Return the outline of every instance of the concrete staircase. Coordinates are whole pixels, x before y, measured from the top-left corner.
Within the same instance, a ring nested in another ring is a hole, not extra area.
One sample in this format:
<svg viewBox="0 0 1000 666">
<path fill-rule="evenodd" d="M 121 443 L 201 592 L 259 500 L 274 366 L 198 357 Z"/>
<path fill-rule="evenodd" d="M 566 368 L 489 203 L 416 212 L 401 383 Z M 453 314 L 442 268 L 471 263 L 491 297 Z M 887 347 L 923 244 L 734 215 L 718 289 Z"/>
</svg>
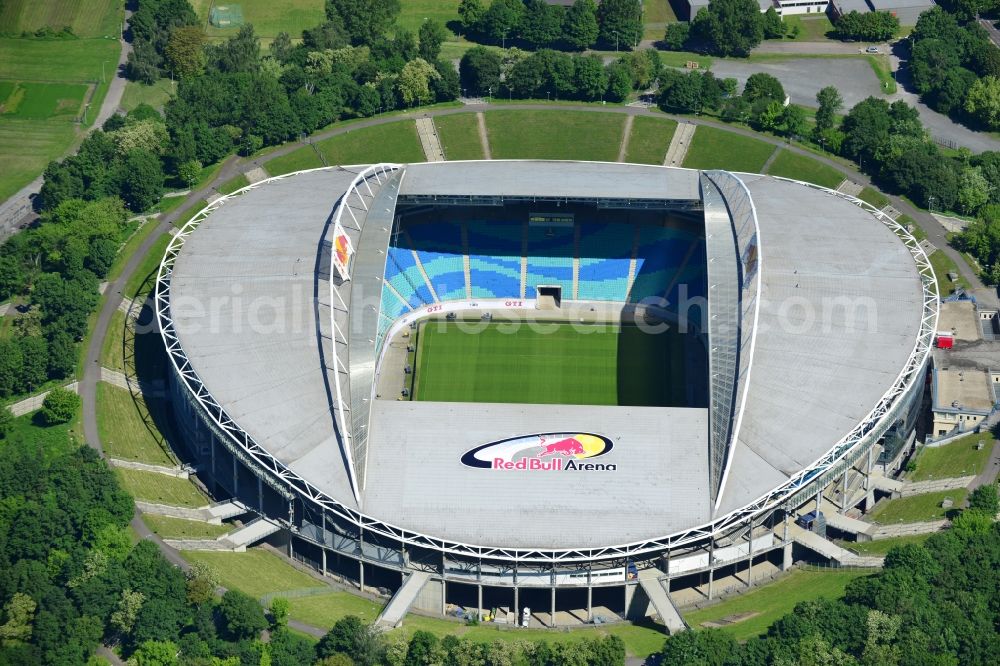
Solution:
<svg viewBox="0 0 1000 666">
<path fill-rule="evenodd" d="M 430 578 L 430 572 L 416 571 L 409 575 L 384 608 L 376 620 L 374 625 L 385 629 L 389 629 L 399 626 L 418 594 Z"/>
<path fill-rule="evenodd" d="M 427 162 L 445 161 L 445 156 L 432 118 L 428 117 L 416 118 L 416 125 L 418 136 Z"/>
<path fill-rule="evenodd" d="M 844 532 L 871 537 L 875 530 L 875 526 L 870 523 L 854 518 L 848 516 L 838 512 L 832 512 L 828 513 L 824 512 L 827 525 Z"/>
<path fill-rule="evenodd" d="M 824 557 L 844 566 L 873 567 L 881 567 L 884 563 L 884 557 L 877 557 L 859 556 L 818 535 L 813 532 L 806 530 L 795 524 L 789 524 L 789 534 L 795 542 L 811 550 Z"/>
<path fill-rule="evenodd" d="M 244 514 L 250 511 L 245 505 L 236 501 L 229 501 L 197 508 L 189 508 L 138 501 L 134 503 L 142 513 L 178 518 L 218 525 L 224 520 Z"/>
<path fill-rule="evenodd" d="M 662 573 L 657 569 L 651 568 L 640 571 L 638 576 L 639 584 L 646 594 L 660 618 L 665 625 L 669 634 L 675 634 L 688 628 L 686 624 L 667 593 L 660 579 Z"/>
</svg>

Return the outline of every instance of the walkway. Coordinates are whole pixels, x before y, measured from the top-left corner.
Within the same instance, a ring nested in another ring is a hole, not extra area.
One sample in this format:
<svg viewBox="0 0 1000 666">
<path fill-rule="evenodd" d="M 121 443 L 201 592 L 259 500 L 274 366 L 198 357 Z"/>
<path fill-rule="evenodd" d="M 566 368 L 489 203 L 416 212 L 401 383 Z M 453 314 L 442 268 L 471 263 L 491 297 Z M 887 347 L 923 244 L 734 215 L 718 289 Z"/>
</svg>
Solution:
<svg viewBox="0 0 1000 666">
<path fill-rule="evenodd" d="M 696 129 L 696 125 L 690 122 L 685 122 L 681 121 L 678 125 L 672 137 L 664 159 L 664 166 L 677 167 L 681 167 L 692 142 Z"/>
<path fill-rule="evenodd" d="M 416 119 L 416 128 L 421 145 L 426 161 L 431 162 L 443 161 L 446 159 L 432 118 L 425 115 Z"/>
</svg>

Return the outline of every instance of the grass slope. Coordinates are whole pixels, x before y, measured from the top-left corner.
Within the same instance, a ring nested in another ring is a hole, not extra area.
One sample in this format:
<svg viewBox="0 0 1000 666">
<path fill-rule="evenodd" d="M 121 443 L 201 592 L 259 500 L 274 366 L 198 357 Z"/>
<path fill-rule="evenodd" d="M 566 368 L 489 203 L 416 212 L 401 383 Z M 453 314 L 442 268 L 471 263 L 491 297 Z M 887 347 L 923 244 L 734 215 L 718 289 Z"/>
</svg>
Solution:
<svg viewBox="0 0 1000 666">
<path fill-rule="evenodd" d="M 370 164 L 380 162 L 423 162 L 425 159 L 416 130 L 415 122 L 410 119 L 381 125 L 358 129 L 315 143 L 316 147 L 330 165 Z"/>
<path fill-rule="evenodd" d="M 627 162 L 643 164 L 662 165 L 672 138 L 677 127 L 677 122 L 671 119 L 639 116 L 634 118 L 632 130 L 626 152 L 625 158 Z"/>
<path fill-rule="evenodd" d="M 103 367 L 121 372 L 125 371 L 124 355 L 123 332 L 125 328 L 125 313 L 117 309 L 112 315 L 112 319 L 109 326 L 108 333 L 102 344 L 102 348 L 100 362 Z"/>
<path fill-rule="evenodd" d="M 760 140 L 740 135 L 735 133 L 709 126 L 698 126 L 682 166 L 687 168 L 704 169 L 722 169 L 758 173 L 775 149 L 773 145 Z"/>
<path fill-rule="evenodd" d="M 123 2 L 119 0 L 6 0 L 0 4 L 0 33 L 5 34 L 19 35 L 23 32 L 32 32 L 47 26 L 58 32 L 65 27 L 70 27 L 75 35 L 82 38 L 110 36 L 117 37 L 120 31 L 120 22 L 123 17 Z"/>
<path fill-rule="evenodd" d="M 476 115 L 472 113 L 467 113 L 439 117 L 434 119 L 439 138 L 447 160 L 472 160 L 483 159 L 484 155 L 478 132 L 478 121 Z"/>
<path fill-rule="evenodd" d="M 940 447 L 925 447 L 916 460 L 916 468 L 908 478 L 913 481 L 920 481 L 950 477 L 958 477 L 976 475 L 981 473 L 991 454 L 993 443 L 991 435 L 985 434 L 972 434 Z M 979 441 L 985 442 L 982 450 L 977 450 L 976 446 Z"/>
<path fill-rule="evenodd" d="M 231 531 L 232 527 L 228 525 L 215 525 L 207 523 L 149 514 L 144 514 L 141 519 L 150 529 L 162 538 L 177 539 L 215 539 L 224 534 Z"/>
<path fill-rule="evenodd" d="M 217 574 L 220 585 L 230 589 L 237 589 L 257 598 L 271 593 L 309 588 L 323 588 L 324 584 L 296 569 L 271 552 L 257 548 L 252 548 L 243 553 L 190 551 L 180 554 L 191 563 L 200 562 L 210 567 Z"/>
<path fill-rule="evenodd" d="M 623 326 L 620 332 L 601 326 L 584 333 L 575 325 L 544 323 L 511 334 L 501 325 L 482 326 L 472 322 L 443 322 L 422 326 L 418 343 L 414 399 L 431 401 L 514 402 L 549 404 L 616 405 L 676 405 L 683 397 L 683 346 L 675 333 L 665 333 L 671 338 L 649 335 L 634 326 Z M 672 377 L 675 381 L 664 381 L 664 377 Z"/>
<path fill-rule="evenodd" d="M 153 405 L 147 406 L 141 397 L 134 398 L 128 390 L 99 381 L 97 388 L 97 413 L 99 434 L 105 451 L 110 457 L 158 465 L 171 466 L 175 463 L 160 444 L 161 435 L 152 422 L 148 424 L 141 415 L 149 413 L 149 409 L 163 409 L 162 400 L 154 398 L 147 399 Z"/>
<path fill-rule="evenodd" d="M 620 114 L 608 114 L 577 111 L 561 111 L 531 110 L 527 111 L 499 110 L 484 113 L 492 155 L 496 159 L 518 158 L 611 161 L 616 160 L 624 128 L 624 116 Z"/>
<path fill-rule="evenodd" d="M 140 501 L 192 508 L 200 507 L 209 504 L 211 500 L 205 495 L 190 481 L 158 473 L 119 468 L 115 471 L 126 490 L 136 499 Z"/>
<path fill-rule="evenodd" d="M 822 186 L 834 189 L 844 180 L 844 176 L 838 171 L 812 158 L 782 149 L 768 168 L 768 174 L 809 182 Z"/>
<path fill-rule="evenodd" d="M 816 571 L 802 570 L 793 572 L 781 580 L 743 595 L 737 596 L 704 609 L 684 612 L 684 619 L 694 628 L 701 627 L 703 622 L 716 621 L 740 613 L 757 613 L 757 615 L 737 623 L 726 626 L 722 629 L 738 640 L 746 640 L 762 634 L 776 620 L 791 611 L 798 602 L 822 598 L 840 598 L 850 580 L 868 574 L 864 571 L 831 569 L 826 571 Z"/>
<path fill-rule="evenodd" d="M 285 155 L 274 158 L 265 163 L 264 167 L 271 176 L 281 175 L 307 169 L 318 168 L 324 166 L 321 160 L 312 147 L 313 146 L 304 146 L 293 151 Z"/>
<path fill-rule="evenodd" d="M 937 492 L 890 500 L 878 506 L 870 516 L 871 520 L 880 524 L 903 523 L 929 521 L 943 519 L 950 511 L 962 507 L 967 494 L 967 489 L 962 488 Z M 946 509 L 941 507 L 941 502 L 946 498 L 951 498 L 954 503 L 952 508 Z"/>
<path fill-rule="evenodd" d="M 165 104 L 176 93 L 176 83 L 168 79 L 161 79 L 152 85 L 131 81 L 127 81 L 120 106 L 127 112 L 144 103 L 162 110 Z"/>
</svg>

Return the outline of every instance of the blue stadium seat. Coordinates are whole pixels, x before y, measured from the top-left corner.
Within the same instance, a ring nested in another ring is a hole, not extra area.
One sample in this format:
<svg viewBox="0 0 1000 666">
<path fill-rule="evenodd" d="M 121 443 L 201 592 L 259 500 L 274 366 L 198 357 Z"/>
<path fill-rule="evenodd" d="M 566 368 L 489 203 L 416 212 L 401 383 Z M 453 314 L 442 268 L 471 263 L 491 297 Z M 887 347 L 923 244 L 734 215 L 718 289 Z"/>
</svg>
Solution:
<svg viewBox="0 0 1000 666">
<path fill-rule="evenodd" d="M 578 299 L 583 300 L 601 300 L 622 302 L 626 300 L 628 289 L 628 275 L 632 249 L 634 226 L 623 224 L 587 224 L 581 226 L 579 244 L 579 272 Z"/>
<path fill-rule="evenodd" d="M 413 242 L 413 246 L 420 260 L 429 280 L 440 300 L 453 300 L 465 297 L 465 278 L 460 226 L 450 223 L 426 223 L 408 227 L 407 231 Z"/>
<path fill-rule="evenodd" d="M 528 255 L 526 293 L 529 297 L 534 296 L 534 288 L 539 285 L 557 285 L 563 288 L 563 298 L 572 298 L 573 279 L 574 231 L 572 227 L 528 227 Z"/>
<path fill-rule="evenodd" d="M 472 294 L 473 298 L 519 298 L 521 291 L 521 245 L 522 225 L 515 223 L 501 223 L 470 221 L 467 226 Z"/>
<path fill-rule="evenodd" d="M 696 239 L 690 232 L 664 227 L 643 227 L 640 231 L 640 240 L 637 255 L 636 274 L 629 297 L 630 302 L 639 302 L 647 298 L 663 296 L 680 269 L 686 256 Z"/>
<path fill-rule="evenodd" d="M 386 265 L 385 278 L 400 295 L 404 297 L 411 308 L 416 308 L 433 303 L 433 298 L 410 250 L 406 248 L 390 246 Z"/>
</svg>

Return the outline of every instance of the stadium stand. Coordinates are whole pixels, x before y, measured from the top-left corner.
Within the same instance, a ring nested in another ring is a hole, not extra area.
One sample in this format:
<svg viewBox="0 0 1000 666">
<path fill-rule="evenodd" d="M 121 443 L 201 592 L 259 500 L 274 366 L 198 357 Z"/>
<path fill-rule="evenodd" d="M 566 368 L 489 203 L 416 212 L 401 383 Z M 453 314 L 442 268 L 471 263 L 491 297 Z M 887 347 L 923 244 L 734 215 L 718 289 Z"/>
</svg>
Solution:
<svg viewBox="0 0 1000 666">
<path fill-rule="evenodd" d="M 521 271 L 521 245 L 522 225 L 517 223 L 501 224 L 473 221 L 467 223 L 472 298 L 499 298 L 518 297 L 520 293 Z M 488 253 L 472 252 L 472 248 L 479 250 L 489 249 Z"/>
<path fill-rule="evenodd" d="M 674 280 L 677 274 L 696 239 L 688 232 L 666 227 L 642 227 L 640 231 L 640 238 L 637 253 L 636 273 L 629 295 L 629 302 L 639 302 L 646 298 L 663 296 L 667 286 L 675 283 L 680 285 L 680 280 Z"/>
<path fill-rule="evenodd" d="M 460 227 L 456 224 L 444 222 L 442 223 L 428 223 L 408 226 L 406 232 L 416 254 L 419 258 L 425 272 L 440 300 L 450 300 L 466 298 L 466 290 Z"/>
<path fill-rule="evenodd" d="M 606 225 L 581 225 L 578 252 L 579 258 L 578 299 L 585 300 L 625 301 L 627 296 L 629 271 L 632 249 L 633 225 L 608 224 Z"/>
<path fill-rule="evenodd" d="M 540 226 L 529 226 L 527 230 L 528 239 L 527 294 L 532 295 L 536 285 L 557 285 L 563 287 L 564 298 L 572 294 L 573 284 L 574 232 L 573 227 Z"/>
<path fill-rule="evenodd" d="M 390 283 L 397 293 L 406 298 L 409 306 L 415 308 L 433 303 L 434 299 L 417 265 L 412 252 L 409 248 L 390 246 L 388 252 L 388 256 L 385 275 L 386 281 Z"/>
</svg>

